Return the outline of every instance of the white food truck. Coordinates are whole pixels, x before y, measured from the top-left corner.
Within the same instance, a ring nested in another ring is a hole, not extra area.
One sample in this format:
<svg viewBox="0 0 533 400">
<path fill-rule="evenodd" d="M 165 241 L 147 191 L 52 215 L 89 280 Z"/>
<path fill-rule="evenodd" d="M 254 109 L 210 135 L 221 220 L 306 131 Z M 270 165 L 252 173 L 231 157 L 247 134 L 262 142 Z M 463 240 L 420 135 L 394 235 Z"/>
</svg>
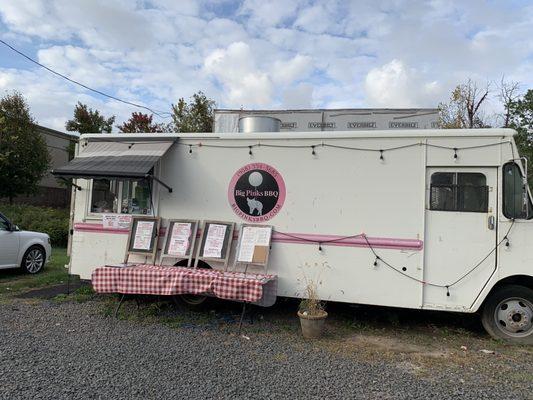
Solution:
<svg viewBox="0 0 533 400">
<path fill-rule="evenodd" d="M 179 134 L 169 133 L 126 134 L 85 134 L 81 136 L 75 160 L 53 172 L 57 176 L 73 179 L 70 273 L 89 279 L 94 268 L 123 261 L 128 239 L 129 215 L 153 215 L 161 218 L 163 229 L 169 219 L 188 219 L 224 221 L 271 225 L 273 230 L 267 273 L 277 275 L 277 297 L 303 297 L 305 280 L 316 280 L 320 298 L 329 301 L 472 313 L 481 311 L 483 324 L 491 336 L 521 343 L 533 343 L 533 212 L 524 174 L 525 162 L 519 155 L 513 139 L 514 130 L 506 129 L 478 129 L 474 130 L 429 130 L 287 133 L 276 132 Z M 204 266 L 217 269 L 223 266 L 214 263 Z M 163 264 L 174 265 L 172 259 L 164 259 Z"/>
</svg>

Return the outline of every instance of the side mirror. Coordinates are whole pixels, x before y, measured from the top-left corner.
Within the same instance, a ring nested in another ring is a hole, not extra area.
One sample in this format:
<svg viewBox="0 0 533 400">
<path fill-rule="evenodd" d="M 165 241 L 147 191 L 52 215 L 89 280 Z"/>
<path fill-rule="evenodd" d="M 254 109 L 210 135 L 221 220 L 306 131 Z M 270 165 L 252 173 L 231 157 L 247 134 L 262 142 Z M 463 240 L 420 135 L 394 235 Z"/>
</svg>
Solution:
<svg viewBox="0 0 533 400">
<path fill-rule="evenodd" d="M 526 157 L 521 157 L 521 161 L 523 161 L 524 172 L 522 176 L 522 210 L 524 214 L 526 219 L 528 219 L 529 215 L 528 216 L 529 206 L 529 200 L 528 179 L 527 175 L 528 169 L 528 161 Z"/>
<path fill-rule="evenodd" d="M 18 226 L 13 224 L 12 225 L 11 223 L 10 228 L 9 230 L 13 232 L 18 231 L 20 230 Z"/>
</svg>

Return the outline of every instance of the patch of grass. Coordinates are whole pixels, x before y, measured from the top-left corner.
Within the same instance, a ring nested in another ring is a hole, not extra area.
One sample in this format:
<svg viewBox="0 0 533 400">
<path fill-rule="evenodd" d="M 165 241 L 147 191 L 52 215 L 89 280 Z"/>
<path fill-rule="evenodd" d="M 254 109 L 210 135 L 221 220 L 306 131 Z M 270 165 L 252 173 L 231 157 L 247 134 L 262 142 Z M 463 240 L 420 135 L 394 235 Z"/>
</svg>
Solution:
<svg viewBox="0 0 533 400">
<path fill-rule="evenodd" d="M 7 296 L 21 292 L 30 289 L 67 282 L 68 276 L 68 271 L 64 266 L 68 263 L 68 259 L 65 248 L 53 248 L 51 261 L 45 267 L 42 272 L 35 275 L 26 274 L 17 269 L 9 270 L 0 270 L 0 296 Z"/>
</svg>

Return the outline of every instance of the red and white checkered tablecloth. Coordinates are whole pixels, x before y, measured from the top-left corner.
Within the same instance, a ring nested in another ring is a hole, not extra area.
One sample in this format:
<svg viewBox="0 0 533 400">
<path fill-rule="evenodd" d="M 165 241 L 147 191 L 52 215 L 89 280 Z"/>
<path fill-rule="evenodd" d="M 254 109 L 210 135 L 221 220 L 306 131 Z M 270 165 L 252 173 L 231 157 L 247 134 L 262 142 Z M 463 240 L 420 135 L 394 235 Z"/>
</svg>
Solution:
<svg viewBox="0 0 533 400">
<path fill-rule="evenodd" d="M 107 266 L 96 268 L 92 275 L 92 283 L 94 290 L 99 293 L 143 294 L 158 295 L 199 294 L 212 294 L 217 297 L 224 299 L 251 302 L 257 302 L 263 297 L 263 286 L 277 278 L 272 275 L 245 274 L 232 272 L 226 272 L 209 269 L 197 269 L 182 267 L 177 267 L 150 265 L 137 265 L 125 267 L 113 267 Z"/>
</svg>

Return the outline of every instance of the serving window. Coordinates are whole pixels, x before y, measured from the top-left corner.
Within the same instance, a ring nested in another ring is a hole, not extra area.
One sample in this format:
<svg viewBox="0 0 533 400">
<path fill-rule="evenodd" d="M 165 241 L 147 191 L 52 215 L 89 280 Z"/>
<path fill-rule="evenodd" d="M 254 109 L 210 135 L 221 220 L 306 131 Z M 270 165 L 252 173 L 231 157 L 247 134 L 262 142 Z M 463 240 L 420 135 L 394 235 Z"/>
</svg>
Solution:
<svg viewBox="0 0 533 400">
<path fill-rule="evenodd" d="M 139 180 L 98 179 L 93 179 L 91 187 L 90 198 L 90 212 L 98 214 L 105 213 L 115 213 L 139 215 L 152 215 L 151 185 L 149 181 L 145 179 Z"/>
<path fill-rule="evenodd" d="M 481 173 L 443 172 L 437 172 L 431 175 L 430 198 L 430 210 L 443 211 L 476 212 L 488 212 L 488 187 L 486 183 L 486 176 Z"/>
</svg>

